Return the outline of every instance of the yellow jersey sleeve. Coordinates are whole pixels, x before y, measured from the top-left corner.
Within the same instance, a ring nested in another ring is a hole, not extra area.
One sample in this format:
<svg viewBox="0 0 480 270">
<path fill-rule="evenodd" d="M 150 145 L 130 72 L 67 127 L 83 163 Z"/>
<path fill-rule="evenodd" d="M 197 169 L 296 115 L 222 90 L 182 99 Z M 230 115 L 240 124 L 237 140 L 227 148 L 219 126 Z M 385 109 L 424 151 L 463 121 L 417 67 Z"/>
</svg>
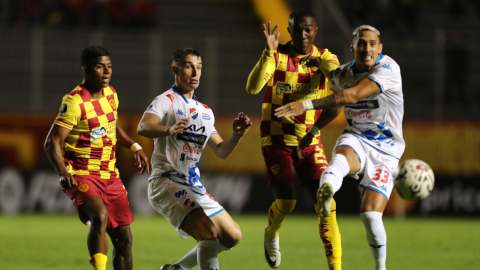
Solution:
<svg viewBox="0 0 480 270">
<path fill-rule="evenodd" d="M 62 101 L 62 104 L 60 108 L 59 113 L 54 123 L 55 124 L 61 126 L 70 130 L 72 130 L 73 126 L 77 125 L 81 117 L 81 110 L 79 105 L 74 95 L 65 95 Z"/>
<path fill-rule="evenodd" d="M 326 48 L 321 56 L 322 63 L 321 61 L 320 69 L 327 79 L 330 80 L 332 79 L 333 73 L 339 66 L 340 64 L 338 59 L 336 55 L 331 53 Z"/>
<path fill-rule="evenodd" d="M 253 69 L 250 74 L 248 78 L 246 89 L 247 93 L 253 95 L 257 94 L 261 91 L 263 87 L 272 77 L 275 71 L 276 67 L 276 63 L 274 55 L 277 51 L 275 50 L 269 50 L 265 49 L 263 52 L 261 57 L 259 61 Z"/>
</svg>

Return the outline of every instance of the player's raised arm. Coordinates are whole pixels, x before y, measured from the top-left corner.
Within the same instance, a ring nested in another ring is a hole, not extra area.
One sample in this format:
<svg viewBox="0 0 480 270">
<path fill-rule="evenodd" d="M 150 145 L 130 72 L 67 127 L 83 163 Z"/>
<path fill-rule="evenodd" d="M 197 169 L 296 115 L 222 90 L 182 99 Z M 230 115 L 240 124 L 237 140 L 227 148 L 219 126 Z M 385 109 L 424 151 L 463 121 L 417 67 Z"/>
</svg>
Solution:
<svg viewBox="0 0 480 270">
<path fill-rule="evenodd" d="M 252 124 L 248 116 L 241 112 L 238 117 L 234 119 L 233 124 L 233 133 L 231 137 L 227 140 L 223 140 L 218 134 L 212 134 L 209 139 L 208 144 L 216 155 L 220 158 L 224 159 L 228 157 L 232 152 L 235 148 L 240 140 L 248 131 Z"/>
<path fill-rule="evenodd" d="M 182 134 L 185 127 L 190 120 L 190 118 L 184 118 L 179 120 L 175 125 L 171 126 L 162 126 L 157 124 L 161 121 L 160 117 L 154 114 L 150 113 L 145 113 L 142 118 L 138 126 L 137 131 L 139 135 L 149 138 L 155 138 L 165 136 L 170 136 L 178 134 Z"/>
<path fill-rule="evenodd" d="M 381 93 L 381 90 L 377 83 L 367 78 L 359 82 L 357 86 L 339 91 L 324 98 L 312 100 L 308 100 L 301 103 L 299 102 L 292 102 L 276 109 L 275 110 L 275 116 L 280 117 L 298 116 L 308 110 L 315 110 L 335 108 L 357 103 L 360 100 L 377 93 Z"/>
<path fill-rule="evenodd" d="M 276 64 L 274 56 L 277 50 L 279 44 L 279 40 L 280 32 L 277 32 L 278 24 L 271 29 L 271 22 L 268 22 L 267 26 L 263 23 L 263 32 L 265 36 L 266 40 L 266 48 L 263 53 L 259 61 L 251 72 L 248 79 L 246 87 L 247 93 L 253 95 L 259 93 L 262 89 L 265 84 L 270 80 L 274 73 Z"/>
</svg>

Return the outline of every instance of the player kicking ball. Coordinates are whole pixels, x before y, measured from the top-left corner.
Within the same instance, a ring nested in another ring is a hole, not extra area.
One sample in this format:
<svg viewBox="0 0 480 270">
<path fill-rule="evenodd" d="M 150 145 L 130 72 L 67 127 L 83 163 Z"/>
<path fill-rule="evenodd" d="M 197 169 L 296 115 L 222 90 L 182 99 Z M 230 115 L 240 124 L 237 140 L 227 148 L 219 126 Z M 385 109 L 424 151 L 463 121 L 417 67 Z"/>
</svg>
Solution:
<svg viewBox="0 0 480 270">
<path fill-rule="evenodd" d="M 152 157 L 152 173 L 149 179 L 148 196 L 150 202 L 154 209 L 167 219 L 182 238 L 192 237 L 197 240 L 198 244 L 182 258 L 174 264 L 163 265 L 160 269 L 165 270 L 191 269 L 198 264 L 200 270 L 219 270 L 219 264 L 217 256 L 220 252 L 231 249 L 241 241 L 242 236 L 240 228 L 223 207 L 210 196 L 200 181 L 200 174 L 198 166 L 202 152 L 207 144 L 219 158 L 225 159 L 230 155 L 240 140 L 247 132 L 252 124 L 248 116 L 241 113 L 233 120 L 233 133 L 229 139 L 223 140 L 217 132 L 214 126 L 215 119 L 212 110 L 207 106 L 197 101 L 193 91 L 198 88 L 202 71 L 202 59 L 199 52 L 190 48 L 185 48 L 177 51 L 172 55 L 172 70 L 175 77 L 175 84 L 172 88 L 157 96 L 145 112 L 138 126 L 138 134 L 154 139 L 154 151 Z"/>
<path fill-rule="evenodd" d="M 326 216 L 330 214 L 333 195 L 340 189 L 344 177 L 348 175 L 358 178 L 358 174 L 365 174 L 358 186 L 362 196 L 360 210 L 362 220 L 366 229 L 367 239 L 375 264 L 374 270 L 386 270 L 386 233 L 382 218 L 383 213 L 393 188 L 393 174 L 404 151 L 405 145 L 402 134 L 403 103 L 400 67 L 391 57 L 381 54 L 384 45 L 380 42 L 380 33 L 375 27 L 364 25 L 357 28 L 353 33 L 351 48 L 355 55 L 355 60 L 347 64 L 341 66 L 334 72 L 331 85 L 334 94 L 323 98 L 301 103 L 293 102 L 276 109 L 275 116 L 280 117 L 287 117 L 301 114 L 309 110 L 315 110 L 339 107 L 344 107 L 345 114 L 348 124 L 342 135 L 337 140 L 332 159 L 320 180 L 320 187 L 317 193 L 317 211 L 320 216 Z M 301 151 L 312 139 L 312 135 L 308 134 L 299 141 L 298 154 L 302 155 Z"/>
</svg>

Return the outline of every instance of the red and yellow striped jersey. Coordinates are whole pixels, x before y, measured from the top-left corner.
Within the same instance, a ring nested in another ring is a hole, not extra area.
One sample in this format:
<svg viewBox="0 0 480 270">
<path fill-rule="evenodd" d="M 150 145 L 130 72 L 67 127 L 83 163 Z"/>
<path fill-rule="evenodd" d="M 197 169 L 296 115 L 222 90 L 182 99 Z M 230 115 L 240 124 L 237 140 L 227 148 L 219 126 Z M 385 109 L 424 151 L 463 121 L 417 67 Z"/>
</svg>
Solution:
<svg viewBox="0 0 480 270">
<path fill-rule="evenodd" d="M 337 57 L 326 49 L 322 50 L 313 45 L 309 55 L 322 58 L 322 62 L 320 68 L 310 68 L 299 64 L 300 59 L 308 55 L 298 55 L 293 49 L 290 43 L 279 45 L 278 50 L 265 50 L 257 64 L 250 74 L 247 83 L 247 91 L 250 95 L 259 93 L 268 81 L 268 85 L 264 97 L 262 107 L 262 115 L 261 130 L 262 146 L 273 145 L 278 145 L 297 146 L 297 142 L 303 137 L 313 125 L 322 112 L 318 110 L 310 110 L 299 116 L 284 118 L 277 118 L 274 114 L 274 110 L 279 107 L 293 101 L 301 102 L 307 100 L 317 99 L 325 97 L 329 88 L 330 81 L 324 74 L 329 74 L 339 66 L 339 62 Z M 320 139 L 319 135 L 312 140 L 312 145 L 319 143 Z"/>
<path fill-rule="evenodd" d="M 73 175 L 96 175 L 103 179 L 114 179 L 120 176 L 115 164 L 116 162 L 115 152 L 117 139 L 116 134 L 117 111 L 119 102 L 116 91 L 110 86 L 103 88 L 103 97 L 98 100 L 93 100 L 89 92 L 81 84 L 72 91 L 68 94 L 64 96 L 60 110 L 54 124 L 71 130 L 66 140 L 65 146 L 63 150 L 64 158 L 69 173 Z"/>
</svg>

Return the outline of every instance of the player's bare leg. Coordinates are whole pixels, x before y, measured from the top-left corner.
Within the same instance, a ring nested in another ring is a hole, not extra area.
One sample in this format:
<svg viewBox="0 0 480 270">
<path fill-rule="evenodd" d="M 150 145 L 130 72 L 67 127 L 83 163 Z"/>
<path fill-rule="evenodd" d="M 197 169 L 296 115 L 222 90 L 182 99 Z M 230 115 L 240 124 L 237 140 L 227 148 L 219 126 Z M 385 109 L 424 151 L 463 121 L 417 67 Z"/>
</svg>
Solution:
<svg viewBox="0 0 480 270">
<path fill-rule="evenodd" d="M 80 211 L 83 211 L 89 218 L 91 224 L 87 239 L 87 243 L 90 255 L 90 262 L 94 270 L 102 270 L 106 269 L 108 245 L 106 234 L 106 230 L 108 223 L 108 213 L 106 208 L 102 200 L 97 196 L 93 196 L 79 206 Z"/>
<path fill-rule="evenodd" d="M 218 243 L 216 244 L 216 248 L 217 254 L 224 251 L 229 250 L 239 243 L 242 238 L 242 234 L 240 228 L 236 222 L 232 219 L 228 212 L 224 210 L 218 214 L 210 218 L 213 223 L 215 227 Z M 173 265 L 166 265 L 160 269 L 162 270 L 179 269 L 189 270 L 190 269 L 197 265 L 198 261 L 198 245 L 197 245 L 181 259 L 177 263 Z M 192 229 L 184 227 L 181 228 L 187 233 Z M 198 240 L 196 237 L 201 238 L 201 236 L 191 236 Z M 204 219 L 203 215 L 197 215 L 202 217 L 200 218 Z M 197 230 L 199 228 L 193 228 L 193 230 Z M 206 223 L 210 223 L 205 220 L 204 221 Z M 199 212 L 204 212 L 200 210 Z M 211 224 L 207 225 L 210 226 Z"/>
<path fill-rule="evenodd" d="M 133 270 L 132 249 L 132 236 L 129 224 L 124 226 L 120 226 L 115 228 L 108 231 L 110 237 L 114 248 L 113 251 L 113 268 L 116 270 Z"/>
<path fill-rule="evenodd" d="M 382 217 L 385 208 L 388 201 L 384 195 L 378 192 L 368 189 L 366 189 L 362 197 L 361 208 L 361 217 L 366 230 L 367 239 L 375 264 L 374 270 L 386 270 L 386 244 L 387 239 L 386 232 L 383 222 Z"/>
</svg>

